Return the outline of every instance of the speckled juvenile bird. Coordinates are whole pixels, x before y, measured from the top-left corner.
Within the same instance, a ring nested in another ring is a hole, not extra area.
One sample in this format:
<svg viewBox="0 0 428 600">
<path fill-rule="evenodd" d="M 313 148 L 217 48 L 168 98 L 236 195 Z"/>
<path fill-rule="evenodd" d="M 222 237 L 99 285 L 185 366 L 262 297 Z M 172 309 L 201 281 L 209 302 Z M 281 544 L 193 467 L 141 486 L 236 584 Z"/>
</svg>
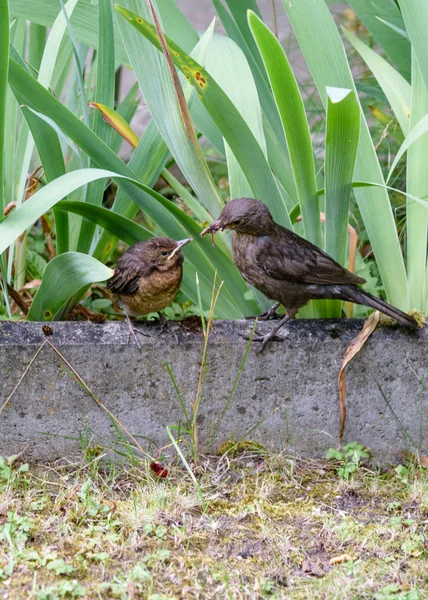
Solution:
<svg viewBox="0 0 428 600">
<path fill-rule="evenodd" d="M 134 328 L 131 323 L 130 316 L 140 316 L 160 311 L 172 303 L 180 288 L 182 279 L 182 266 L 184 259 L 181 250 L 191 239 L 185 239 L 177 241 L 164 237 L 154 237 L 147 241 L 138 242 L 125 251 L 116 263 L 113 276 L 107 281 L 107 288 L 116 295 L 125 313 L 130 330 L 139 348 L 140 345 L 136 337 Z"/>
<path fill-rule="evenodd" d="M 240 198 L 231 201 L 224 207 L 218 220 L 204 230 L 201 235 L 229 229 L 233 230 L 232 248 L 236 265 L 245 280 L 254 286 L 269 298 L 277 301 L 275 305 L 261 317 L 266 319 L 273 315 L 279 304 L 283 304 L 286 310 L 286 315 L 268 335 L 255 338 L 262 342 L 262 350 L 271 337 L 311 299 L 338 299 L 368 306 L 380 311 L 393 318 L 406 327 L 417 328 L 417 323 L 412 317 L 358 287 L 366 281 L 344 268 L 319 248 L 274 221 L 267 206 L 259 200 L 248 198 Z"/>
</svg>

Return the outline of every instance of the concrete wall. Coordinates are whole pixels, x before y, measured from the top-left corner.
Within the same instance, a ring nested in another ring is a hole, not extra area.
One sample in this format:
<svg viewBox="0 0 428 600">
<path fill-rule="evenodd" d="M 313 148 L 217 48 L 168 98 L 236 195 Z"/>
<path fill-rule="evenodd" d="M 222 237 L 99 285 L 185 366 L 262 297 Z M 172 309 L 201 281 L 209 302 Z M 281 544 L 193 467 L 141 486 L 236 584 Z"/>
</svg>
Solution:
<svg viewBox="0 0 428 600">
<path fill-rule="evenodd" d="M 40 345 L 47 339 L 54 344 L 108 409 L 147 447 L 154 450 L 169 443 L 165 427 L 183 422 L 183 412 L 171 381 L 162 364 L 169 362 L 190 411 L 190 403 L 186 396 L 195 397 L 203 346 L 203 338 L 198 320 L 192 319 L 181 323 L 171 323 L 161 332 L 157 326 L 140 324 L 150 337 L 141 337 L 141 351 L 132 343 L 128 346 L 126 324 L 114 322 L 103 324 L 64 322 L 51 324 L 53 335 L 46 338 L 39 323 L 0 323 L 1 405 L 7 399 Z M 251 438 L 271 448 L 312 456 L 323 455 L 326 449 L 337 444 L 339 425 L 337 376 L 346 346 L 362 327 L 361 320 L 295 321 L 283 330 L 284 342 L 272 342 L 260 356 L 255 343 L 250 351 L 243 372 L 212 448 L 229 439 Z M 400 461 L 399 451 L 409 445 L 404 430 L 419 444 L 422 431 L 422 453 L 428 453 L 428 393 L 424 384 L 428 370 L 428 333 L 426 329 L 413 333 L 381 326 L 372 336 L 365 347 L 348 367 L 348 416 L 344 441 L 359 441 L 371 449 L 376 461 Z M 90 440 L 92 444 L 109 444 L 118 437 L 108 416 L 66 370 L 52 348 L 45 344 L 11 400 L 0 414 L 0 456 L 22 453 L 26 460 L 50 461 L 63 456 L 78 457 L 81 447 L 79 436 Z M 250 330 L 249 322 L 215 322 L 209 344 L 207 373 L 198 420 L 201 438 L 206 444 L 211 429 L 219 420 L 243 358 L 247 343 L 242 336 Z M 268 331 L 273 323 L 259 324 L 259 331 Z M 380 386 L 390 405 L 381 397 Z M 250 434 L 251 429 L 264 419 Z"/>
</svg>

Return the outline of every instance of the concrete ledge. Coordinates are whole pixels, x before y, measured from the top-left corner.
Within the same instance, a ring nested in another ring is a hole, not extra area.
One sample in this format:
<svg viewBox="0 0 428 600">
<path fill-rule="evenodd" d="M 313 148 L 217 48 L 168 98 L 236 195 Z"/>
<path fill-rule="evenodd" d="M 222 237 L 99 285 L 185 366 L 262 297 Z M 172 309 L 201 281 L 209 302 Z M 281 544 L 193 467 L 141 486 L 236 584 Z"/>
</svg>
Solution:
<svg viewBox="0 0 428 600">
<path fill-rule="evenodd" d="M 170 442 L 164 427 L 183 423 L 183 413 L 170 378 L 163 367 L 165 361 L 169 364 L 184 394 L 195 397 L 203 346 L 203 337 L 198 319 L 190 319 L 180 323 L 171 323 L 161 332 L 157 325 L 139 325 L 150 337 L 141 337 L 141 352 L 134 344 L 127 345 L 127 329 L 124 323 L 110 322 L 100 325 L 84 322 L 52 322 L 53 335 L 46 337 L 40 323 L 0 323 L 1 405 L 9 396 L 40 345 L 47 339 L 57 348 L 109 410 L 152 452 Z M 339 424 L 337 377 L 346 346 L 363 326 L 359 320 L 296 321 L 283 328 L 284 341 L 271 343 L 261 356 L 255 343 L 251 349 L 241 377 L 211 448 L 230 438 L 248 437 L 276 450 L 285 450 L 308 456 L 318 456 L 337 444 Z M 422 453 L 428 454 L 428 392 L 425 384 L 428 368 L 428 332 L 426 328 L 415 333 L 380 326 L 348 368 L 347 383 L 348 416 L 345 437 L 346 441 L 359 441 L 370 448 L 376 462 L 399 461 L 399 450 L 410 446 L 404 431 L 419 445 Z M 79 436 L 90 439 L 93 444 L 110 444 L 118 437 L 108 416 L 66 370 L 53 349 L 46 344 L 31 366 L 25 378 L 0 416 L 0 456 L 22 453 L 25 460 L 51 461 L 64 456 L 72 458 L 82 452 Z M 250 331 L 251 323 L 230 321 L 214 323 L 209 343 L 207 372 L 198 420 L 202 442 L 206 444 L 213 426 L 218 423 L 242 361 L 247 342 L 241 337 Z M 258 331 L 267 332 L 274 324 L 261 323 Z M 263 419 L 262 423 L 249 433 Z"/>
</svg>

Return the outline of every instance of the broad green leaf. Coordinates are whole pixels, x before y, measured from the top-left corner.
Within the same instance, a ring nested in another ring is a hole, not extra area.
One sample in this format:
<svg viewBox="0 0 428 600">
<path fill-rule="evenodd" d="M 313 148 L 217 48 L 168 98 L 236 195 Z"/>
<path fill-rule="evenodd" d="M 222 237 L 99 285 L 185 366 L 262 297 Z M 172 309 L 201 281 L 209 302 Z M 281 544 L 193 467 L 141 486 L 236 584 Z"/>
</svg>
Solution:
<svg viewBox="0 0 428 600">
<path fill-rule="evenodd" d="M 247 19 L 248 10 L 252 12 L 261 20 L 262 16 L 256 0 L 226 0 L 226 4 L 227 4 L 239 30 L 255 60 L 259 65 L 262 72 L 263 70 L 263 64 L 260 59 L 260 55 Z"/>
<path fill-rule="evenodd" d="M 318 246 L 322 246 L 318 199 L 316 192 L 315 165 L 309 128 L 302 99 L 295 78 L 283 49 L 274 35 L 255 13 L 249 12 L 248 20 L 266 69 L 281 119 L 290 157 L 298 197 L 301 208 L 305 237 Z"/>
<path fill-rule="evenodd" d="M 92 257 L 85 254 L 74 252 L 66 252 L 50 261 L 45 270 L 42 282 L 31 305 L 26 319 L 32 321 L 49 321 L 53 320 L 62 307 L 74 293 L 88 284 L 104 281 L 113 275 L 113 270 L 107 267 Z"/>
<path fill-rule="evenodd" d="M 328 103 L 327 108 L 325 162 L 324 172 L 325 190 L 325 232 L 324 247 L 326 252 L 342 265 L 346 267 L 347 257 L 349 212 L 352 181 L 358 145 L 360 121 L 360 109 L 354 92 L 348 89 L 336 88 L 327 88 Z M 327 306 L 330 316 L 338 318 L 341 316 L 341 301 L 331 301 Z"/>
<path fill-rule="evenodd" d="M 325 251 L 344 267 L 346 264 L 350 198 L 355 162 L 358 147 L 360 120 L 360 111 L 355 92 L 348 89 L 334 88 L 327 88 L 328 103 L 327 112 L 325 162 Z"/>
<path fill-rule="evenodd" d="M 175 64 L 185 75 L 198 92 L 200 98 L 213 118 L 231 148 L 241 167 L 253 191 L 255 197 L 265 201 L 269 205 L 276 220 L 290 226 L 288 215 L 284 212 L 284 203 L 263 152 L 251 131 L 231 101 L 218 85 L 212 76 L 199 64 L 192 59 L 180 48 L 170 40 L 167 41 Z M 118 12 L 159 49 L 159 42 L 155 31 L 152 25 L 137 15 L 117 5 Z"/>
<path fill-rule="evenodd" d="M 345 36 L 358 52 L 372 72 L 386 96 L 405 136 L 409 133 L 410 111 L 411 87 L 404 77 L 376 52 L 369 47 L 348 31 L 343 30 Z"/>
<path fill-rule="evenodd" d="M 382 19 L 387 21 L 399 30 L 404 30 L 404 23 L 399 9 L 393 1 L 389 0 L 349 0 L 349 3 L 356 12 L 363 23 L 373 36 L 378 44 L 380 44 L 390 58 L 397 67 L 401 74 L 409 81 L 411 72 L 411 54 L 409 41 L 383 23 Z"/>
<path fill-rule="evenodd" d="M 257 48 L 251 35 L 252 47 L 248 45 L 240 28 L 244 28 L 248 31 L 246 8 L 252 8 L 257 15 L 256 4 L 250 0 L 248 5 L 244 2 L 240 4 L 239 9 L 242 13 L 236 24 L 231 15 L 223 5 L 221 0 L 213 0 L 213 3 L 228 36 L 237 43 L 245 55 L 252 72 L 257 88 L 259 99 L 263 112 L 263 118 L 269 163 L 276 176 L 280 181 L 287 194 L 287 206 L 290 204 L 294 205 L 297 200 L 294 178 L 291 167 L 279 114 L 271 91 L 266 73 Z M 288 204 L 288 198 L 292 199 Z"/>
<path fill-rule="evenodd" d="M 153 235 L 153 233 L 137 223 L 110 210 L 101 206 L 83 202 L 66 200 L 60 200 L 56 205 L 56 209 L 61 212 L 71 212 L 88 219 L 92 221 L 101 227 L 112 233 L 127 244 L 131 245 L 139 241 L 150 239 Z"/>
<path fill-rule="evenodd" d="M 378 188 L 374 187 L 355 189 L 354 193 L 372 246 L 386 294 L 390 302 L 403 310 L 409 310 L 407 282 L 405 269 L 393 213 L 383 179 L 382 173 L 364 116 L 361 113 L 360 135 L 354 179 L 380 184 Z M 327 6 L 318 0 L 307 0 L 303 3 L 295 0 L 283 0 L 283 4 L 289 18 L 299 44 L 313 77 L 323 104 L 326 105 L 326 85 L 356 90 L 339 33 Z"/>
</svg>

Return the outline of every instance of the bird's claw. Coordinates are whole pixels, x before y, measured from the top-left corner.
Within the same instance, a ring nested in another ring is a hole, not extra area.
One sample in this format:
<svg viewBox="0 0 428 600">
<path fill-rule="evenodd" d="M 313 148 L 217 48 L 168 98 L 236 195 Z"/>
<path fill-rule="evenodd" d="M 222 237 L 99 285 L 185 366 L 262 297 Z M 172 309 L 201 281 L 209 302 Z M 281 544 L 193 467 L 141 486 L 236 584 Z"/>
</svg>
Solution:
<svg viewBox="0 0 428 600">
<path fill-rule="evenodd" d="M 259 321 L 266 321 L 270 319 L 282 318 L 281 317 L 281 315 L 276 314 L 276 310 L 280 304 L 281 303 L 277 302 L 267 311 L 259 315 L 255 315 L 247 316 L 244 318 L 247 320 L 253 320 L 257 319 Z"/>
<path fill-rule="evenodd" d="M 268 311 L 265 313 L 263 313 L 259 315 L 251 315 L 244 317 L 246 321 L 247 320 L 253 320 L 257 319 L 259 321 L 266 321 L 270 319 L 276 319 L 281 318 L 282 315 L 277 314 L 275 311 L 272 312 Z"/>
<path fill-rule="evenodd" d="M 273 335 L 273 336 L 269 334 L 265 335 L 255 334 L 256 335 L 242 336 L 246 341 L 259 342 L 263 343 L 262 344 L 261 348 L 259 349 L 259 353 L 262 353 L 268 342 L 271 341 L 283 342 L 285 338 L 281 336 Z"/>
</svg>

